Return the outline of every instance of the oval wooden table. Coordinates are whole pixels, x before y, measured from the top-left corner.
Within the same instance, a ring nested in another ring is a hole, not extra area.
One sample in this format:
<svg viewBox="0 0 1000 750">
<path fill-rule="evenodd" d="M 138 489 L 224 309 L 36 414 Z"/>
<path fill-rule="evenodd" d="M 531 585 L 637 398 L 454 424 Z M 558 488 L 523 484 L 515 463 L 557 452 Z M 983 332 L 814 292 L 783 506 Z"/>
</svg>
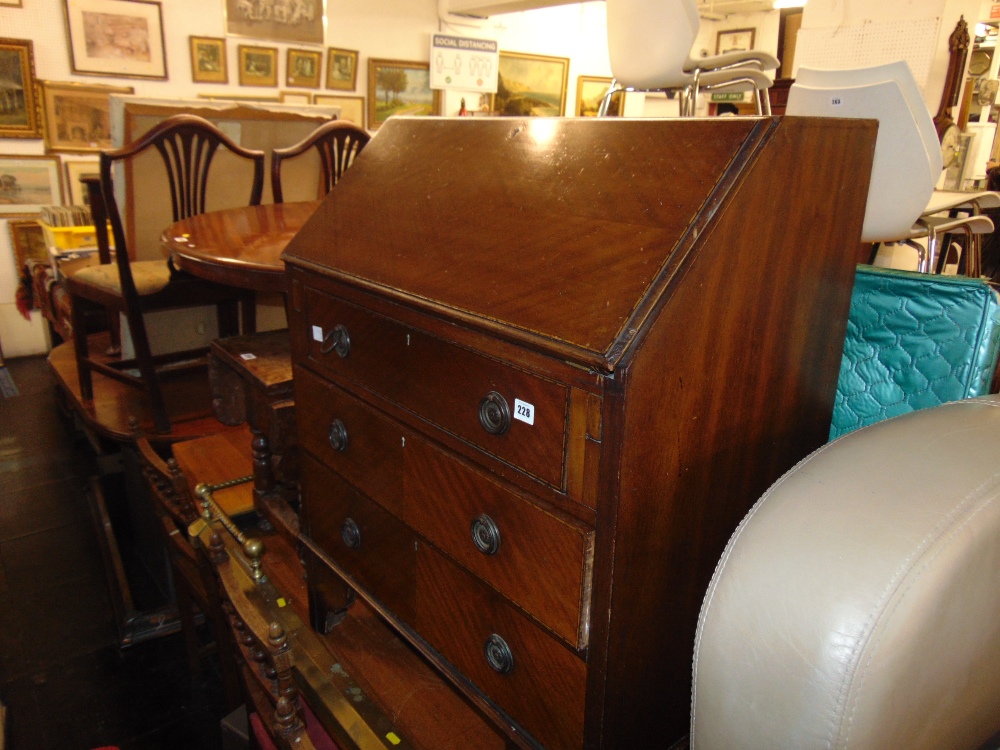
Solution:
<svg viewBox="0 0 1000 750">
<path fill-rule="evenodd" d="M 199 214 L 171 225 L 161 234 L 161 242 L 177 268 L 204 279 L 260 292 L 286 292 L 286 284 L 284 263 L 280 256 L 286 245 L 318 207 L 321 201 L 273 204 L 233 208 Z"/>
</svg>

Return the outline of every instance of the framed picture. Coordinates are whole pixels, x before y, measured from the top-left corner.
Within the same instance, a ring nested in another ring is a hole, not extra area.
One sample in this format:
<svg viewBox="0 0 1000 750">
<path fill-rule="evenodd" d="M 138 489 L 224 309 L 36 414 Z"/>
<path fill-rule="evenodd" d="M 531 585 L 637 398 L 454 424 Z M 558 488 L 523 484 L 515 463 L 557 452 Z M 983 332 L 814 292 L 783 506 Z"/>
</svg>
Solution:
<svg viewBox="0 0 1000 750">
<path fill-rule="evenodd" d="M 228 76 L 226 42 L 224 38 L 189 36 L 192 81 L 198 83 L 228 83 Z"/>
<path fill-rule="evenodd" d="M 110 117 L 110 98 L 112 94 L 134 94 L 134 87 L 120 87 L 64 82 L 41 81 L 41 89 L 44 106 L 45 139 L 47 149 L 51 151 L 86 152 L 95 152 L 112 148 Z"/>
<path fill-rule="evenodd" d="M 161 4 L 152 0 L 64 0 L 70 47 L 72 73 L 81 74 L 158 79 L 167 79 L 167 73 Z"/>
<path fill-rule="evenodd" d="M 493 99 L 493 111 L 499 114 L 521 116 L 561 116 L 565 110 L 569 62 L 567 58 L 500 51 L 499 56 L 498 90 Z"/>
<path fill-rule="evenodd" d="M 41 138 L 41 127 L 36 96 L 35 73 L 32 41 L 0 38 L 0 82 L 4 82 L 4 89 L 7 94 L 4 99 L 4 108 L 0 115 L 0 138 Z"/>
<path fill-rule="evenodd" d="M 242 86 L 277 86 L 277 48 L 242 45 L 238 45 L 239 83 Z"/>
<path fill-rule="evenodd" d="M 39 214 L 43 206 L 62 204 L 61 172 L 58 157 L 50 156 L 0 156 L 0 219 L 15 216 L 31 217 Z"/>
<path fill-rule="evenodd" d="M 280 103 L 280 97 L 277 95 L 264 95 L 263 93 L 258 95 L 242 95 L 225 93 L 221 94 L 199 93 L 197 98 L 207 100 L 216 101 L 252 102 L 263 103 Z"/>
<path fill-rule="evenodd" d="M 226 32 L 230 35 L 292 43 L 323 45 L 324 40 L 326 0 L 254 0 L 225 0 Z"/>
<path fill-rule="evenodd" d="M 317 51 L 289 48 L 287 52 L 286 69 L 286 85 L 294 87 L 313 88 L 319 88 L 322 68 L 322 51 Z"/>
<path fill-rule="evenodd" d="M 279 94 L 279 100 L 281 103 L 301 105 L 311 105 L 311 97 L 308 92 L 286 91 L 281 91 Z"/>
<path fill-rule="evenodd" d="M 24 267 L 28 260 L 36 260 L 46 264 L 50 259 L 42 227 L 36 220 L 10 220 L 8 224 L 11 242 L 17 265 L 16 267 L 19 271 Z"/>
<path fill-rule="evenodd" d="M 357 67 L 359 55 L 359 51 L 329 48 L 327 57 L 326 88 L 331 89 L 352 91 L 356 90 L 357 72 Z"/>
<path fill-rule="evenodd" d="M 340 106 L 341 112 L 338 119 L 352 123 L 363 128 L 365 124 L 365 96 L 344 96 L 320 94 L 313 94 L 313 105 Z"/>
<path fill-rule="evenodd" d="M 99 162 L 90 158 L 90 160 L 65 160 L 63 164 L 65 171 L 65 181 L 67 203 L 71 205 L 89 205 L 89 196 L 87 191 L 80 181 L 81 174 L 97 174 L 99 170 Z"/>
<path fill-rule="evenodd" d="M 716 54 L 722 54 L 735 51 L 748 51 L 753 49 L 755 37 L 755 28 L 746 28 L 744 29 L 732 29 L 717 32 L 717 41 Z"/>
<path fill-rule="evenodd" d="M 18 8 L 23 7 L 22 0 L 0 0 L 0 7 L 16 7 Z"/>
<path fill-rule="evenodd" d="M 404 114 L 414 116 L 429 116 L 440 112 L 440 94 L 430 88 L 429 63 L 369 58 L 368 78 L 368 112 L 367 129 L 376 131 L 386 119 L 394 114 Z"/>
<path fill-rule="evenodd" d="M 576 104 L 576 116 L 580 117 L 597 115 L 600 105 L 611 84 L 612 79 L 608 77 L 579 76 L 577 81 Z M 620 90 L 612 96 L 608 112 L 608 116 L 622 116 L 625 92 Z"/>
</svg>

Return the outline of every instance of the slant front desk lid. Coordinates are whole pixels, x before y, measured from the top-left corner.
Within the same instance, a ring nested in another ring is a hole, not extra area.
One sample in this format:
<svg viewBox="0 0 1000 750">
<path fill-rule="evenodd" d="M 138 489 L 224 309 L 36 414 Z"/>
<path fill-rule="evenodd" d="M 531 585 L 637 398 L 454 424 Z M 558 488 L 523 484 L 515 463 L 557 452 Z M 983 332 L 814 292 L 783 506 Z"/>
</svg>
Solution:
<svg viewBox="0 0 1000 750">
<path fill-rule="evenodd" d="M 283 257 L 290 264 L 319 270 L 343 281 L 589 367 L 610 372 L 637 339 L 645 321 L 704 240 L 700 230 L 710 227 L 745 183 L 758 192 L 766 184 L 774 188 L 773 211 L 780 212 L 782 191 L 804 180 L 796 171 L 795 147 L 820 130 L 856 130 L 863 122 L 788 118 L 650 119 L 470 118 L 390 118 L 288 247 Z M 780 173 L 746 179 L 768 149 L 793 149 Z M 746 216 L 750 236 L 759 217 Z"/>
</svg>

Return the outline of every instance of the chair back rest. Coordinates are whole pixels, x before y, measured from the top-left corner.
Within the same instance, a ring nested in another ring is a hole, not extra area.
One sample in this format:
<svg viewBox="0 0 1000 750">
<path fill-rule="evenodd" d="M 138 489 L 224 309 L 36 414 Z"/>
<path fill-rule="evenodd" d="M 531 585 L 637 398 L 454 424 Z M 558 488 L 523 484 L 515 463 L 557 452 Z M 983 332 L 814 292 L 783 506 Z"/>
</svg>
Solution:
<svg viewBox="0 0 1000 750">
<path fill-rule="evenodd" d="M 272 153 L 271 172 L 272 194 L 275 203 L 282 203 L 284 198 L 281 182 L 281 168 L 284 160 L 296 157 L 314 147 L 319 154 L 322 172 L 321 197 L 329 193 L 371 138 L 367 132 L 351 123 L 335 120 L 322 125 L 299 143 L 283 149 L 274 149 Z"/>
<path fill-rule="evenodd" d="M 878 423 L 822 447 L 773 485 L 737 528 L 719 562 L 703 603 L 694 647 L 691 746 L 699 750 L 722 748 L 994 748 L 1000 713 L 1000 595 L 1000 484 L 995 459 L 1000 449 L 1000 396 L 989 396 L 937 406 Z"/>
<path fill-rule="evenodd" d="M 920 118 L 931 119 L 925 107 L 916 112 L 912 110 L 901 85 L 896 79 L 869 83 L 863 70 L 830 71 L 822 86 L 794 83 L 789 93 L 786 115 L 878 119 L 879 125 L 861 240 L 865 242 L 898 240 L 907 236 L 914 222 L 919 218 L 931 197 L 940 169 L 935 174 L 933 160 L 925 145 Z"/>
<path fill-rule="evenodd" d="M 166 172 L 174 222 L 205 212 L 206 190 L 211 165 L 218 148 L 222 146 L 236 156 L 253 163 L 254 175 L 249 196 L 249 205 L 259 205 L 263 190 L 265 152 L 246 149 L 238 145 L 212 123 L 198 116 L 183 114 L 168 118 L 153 128 L 132 144 L 100 154 L 101 190 L 117 248 L 116 256 L 123 294 L 127 301 L 136 297 L 135 288 L 129 265 L 129 250 L 121 212 L 115 198 L 113 173 L 116 164 L 123 163 L 153 148 L 159 152 Z"/>
<path fill-rule="evenodd" d="M 606 0 L 609 56 L 612 72 L 619 85 L 641 89 L 671 88 L 686 84 L 688 76 L 683 71 L 698 32 L 699 20 L 696 5 L 688 0 Z"/>
</svg>

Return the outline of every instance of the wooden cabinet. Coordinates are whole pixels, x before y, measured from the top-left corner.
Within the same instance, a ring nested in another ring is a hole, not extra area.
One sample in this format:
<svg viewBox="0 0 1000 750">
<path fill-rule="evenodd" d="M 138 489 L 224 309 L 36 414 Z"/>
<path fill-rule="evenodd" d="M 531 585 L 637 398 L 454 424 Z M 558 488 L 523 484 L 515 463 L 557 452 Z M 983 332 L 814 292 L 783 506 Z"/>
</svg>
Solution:
<svg viewBox="0 0 1000 750">
<path fill-rule="evenodd" d="M 392 118 L 285 251 L 290 274 L 290 322 L 302 459 L 302 510 L 314 627 L 337 628 L 338 613 L 359 596 L 377 611 L 516 746 L 556 748 L 664 747 L 687 732 L 694 632 L 703 594 L 730 533 L 768 485 L 827 438 L 875 138 L 874 122 L 773 118 L 650 120 Z"/>
</svg>

